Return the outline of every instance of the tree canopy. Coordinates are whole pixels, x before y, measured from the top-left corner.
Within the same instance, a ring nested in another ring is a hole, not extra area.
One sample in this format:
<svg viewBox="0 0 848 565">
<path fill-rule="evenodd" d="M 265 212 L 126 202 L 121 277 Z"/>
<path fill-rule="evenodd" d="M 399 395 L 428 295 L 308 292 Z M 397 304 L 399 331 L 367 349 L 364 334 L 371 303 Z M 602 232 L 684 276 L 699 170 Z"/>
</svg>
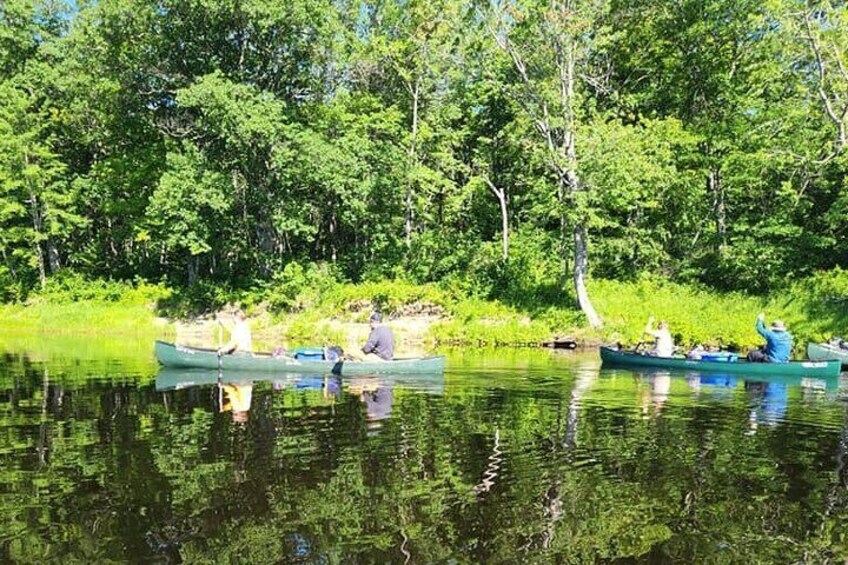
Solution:
<svg viewBox="0 0 848 565">
<path fill-rule="evenodd" d="M 96 2 L 8 0 L 0 8 L 0 280 L 5 298 L 21 296 L 63 268 L 94 277 L 143 278 L 190 286 L 201 280 L 241 287 L 272 278 L 292 262 L 331 262 L 339 275 L 353 281 L 402 276 L 419 282 L 458 279 L 489 295 L 504 287 L 496 278 L 521 275 L 511 265 L 557 260 L 560 286 L 569 278 L 591 322 L 589 297 L 580 295 L 584 277 L 631 278 L 646 273 L 728 289 L 764 292 L 800 275 L 848 264 L 846 248 L 848 92 L 848 6 L 830 1 L 523 0 L 518 2 L 420 1 L 101 0 Z"/>
</svg>

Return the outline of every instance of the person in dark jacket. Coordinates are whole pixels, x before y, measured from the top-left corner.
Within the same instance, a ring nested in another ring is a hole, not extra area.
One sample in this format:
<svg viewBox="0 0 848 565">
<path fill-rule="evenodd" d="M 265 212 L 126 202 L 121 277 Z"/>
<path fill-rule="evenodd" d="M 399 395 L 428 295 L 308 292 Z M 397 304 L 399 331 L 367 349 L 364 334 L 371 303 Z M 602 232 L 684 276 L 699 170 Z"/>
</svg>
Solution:
<svg viewBox="0 0 848 565">
<path fill-rule="evenodd" d="M 366 359 L 373 360 L 379 359 L 385 361 L 392 360 L 394 355 L 394 337 L 391 328 L 383 324 L 382 314 L 378 312 L 373 312 L 369 319 L 371 330 L 367 342 L 362 348 L 362 352 L 367 355 Z"/>
<path fill-rule="evenodd" d="M 754 362 L 783 363 L 787 363 L 790 357 L 793 341 L 791 334 L 787 331 L 784 323 L 779 320 L 775 320 L 771 325 L 770 329 L 766 328 L 765 321 L 765 313 L 760 313 L 756 322 L 756 329 L 758 333 L 766 339 L 766 344 L 763 348 L 749 352 L 747 357 L 749 361 Z"/>
</svg>

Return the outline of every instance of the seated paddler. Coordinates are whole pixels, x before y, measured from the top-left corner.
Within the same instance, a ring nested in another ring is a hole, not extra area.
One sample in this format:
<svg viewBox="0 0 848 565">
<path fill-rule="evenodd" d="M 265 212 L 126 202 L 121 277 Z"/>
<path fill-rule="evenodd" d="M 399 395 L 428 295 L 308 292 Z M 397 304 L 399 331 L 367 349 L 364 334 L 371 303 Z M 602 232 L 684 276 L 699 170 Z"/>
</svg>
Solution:
<svg viewBox="0 0 848 565">
<path fill-rule="evenodd" d="M 373 312 L 370 317 L 369 322 L 371 330 L 366 343 L 362 348 L 362 353 L 365 354 L 360 360 L 375 361 L 389 361 L 393 359 L 394 353 L 394 338 L 392 330 L 387 325 L 383 324 L 383 318 L 381 312 Z"/>
<path fill-rule="evenodd" d="M 755 362 L 780 363 L 785 363 L 789 362 L 793 341 L 791 334 L 787 330 L 785 324 L 780 320 L 776 320 L 771 324 L 770 328 L 765 327 L 765 313 L 760 313 L 756 322 L 756 331 L 766 340 L 766 344 L 760 349 L 749 352 L 747 356 L 748 361 Z"/>
<path fill-rule="evenodd" d="M 674 341 L 669 329 L 668 323 L 664 320 L 660 321 L 657 329 L 653 329 L 654 318 L 650 317 L 645 327 L 644 333 L 653 336 L 655 340 L 654 348 L 647 353 L 650 355 L 661 357 L 672 357 L 674 353 L 675 347 Z"/>
<path fill-rule="evenodd" d="M 253 349 L 252 340 L 252 333 L 245 314 L 243 310 L 237 309 L 233 314 L 233 325 L 227 328 L 231 333 L 231 338 L 229 342 L 218 349 L 218 355 L 229 354 L 236 352 L 243 353 L 251 353 Z M 224 325 L 219 319 L 219 324 Z"/>
</svg>

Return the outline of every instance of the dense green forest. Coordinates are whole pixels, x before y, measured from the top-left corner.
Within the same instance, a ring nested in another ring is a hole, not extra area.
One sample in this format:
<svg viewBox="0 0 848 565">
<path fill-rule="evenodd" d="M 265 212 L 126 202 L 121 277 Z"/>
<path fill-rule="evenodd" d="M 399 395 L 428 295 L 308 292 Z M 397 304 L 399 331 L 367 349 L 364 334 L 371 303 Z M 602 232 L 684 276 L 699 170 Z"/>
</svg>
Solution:
<svg viewBox="0 0 848 565">
<path fill-rule="evenodd" d="M 810 0 L 424 0 L 4 0 L 0 5 L 0 293 L 3 300 L 21 299 L 61 270 L 89 278 L 142 279 L 184 289 L 215 285 L 241 289 L 281 281 L 287 265 L 321 264 L 338 279 L 356 282 L 398 278 L 418 283 L 446 282 L 478 296 L 497 298 L 535 286 L 576 299 L 591 325 L 598 323 L 585 279 L 634 280 L 645 274 L 725 290 L 769 292 L 813 273 L 847 265 L 848 7 L 845 2 Z"/>
</svg>

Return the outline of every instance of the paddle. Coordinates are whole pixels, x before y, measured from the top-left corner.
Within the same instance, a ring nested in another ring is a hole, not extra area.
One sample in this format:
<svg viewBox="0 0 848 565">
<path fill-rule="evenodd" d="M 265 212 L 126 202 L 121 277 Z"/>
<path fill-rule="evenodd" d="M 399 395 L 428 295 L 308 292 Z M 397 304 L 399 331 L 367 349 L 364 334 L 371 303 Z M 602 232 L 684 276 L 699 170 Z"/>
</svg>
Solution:
<svg viewBox="0 0 848 565">
<path fill-rule="evenodd" d="M 223 409 L 223 398 L 222 375 L 222 354 L 219 348 L 217 355 L 217 368 L 218 366 L 217 382 L 219 394 L 219 411 Z"/>
</svg>

